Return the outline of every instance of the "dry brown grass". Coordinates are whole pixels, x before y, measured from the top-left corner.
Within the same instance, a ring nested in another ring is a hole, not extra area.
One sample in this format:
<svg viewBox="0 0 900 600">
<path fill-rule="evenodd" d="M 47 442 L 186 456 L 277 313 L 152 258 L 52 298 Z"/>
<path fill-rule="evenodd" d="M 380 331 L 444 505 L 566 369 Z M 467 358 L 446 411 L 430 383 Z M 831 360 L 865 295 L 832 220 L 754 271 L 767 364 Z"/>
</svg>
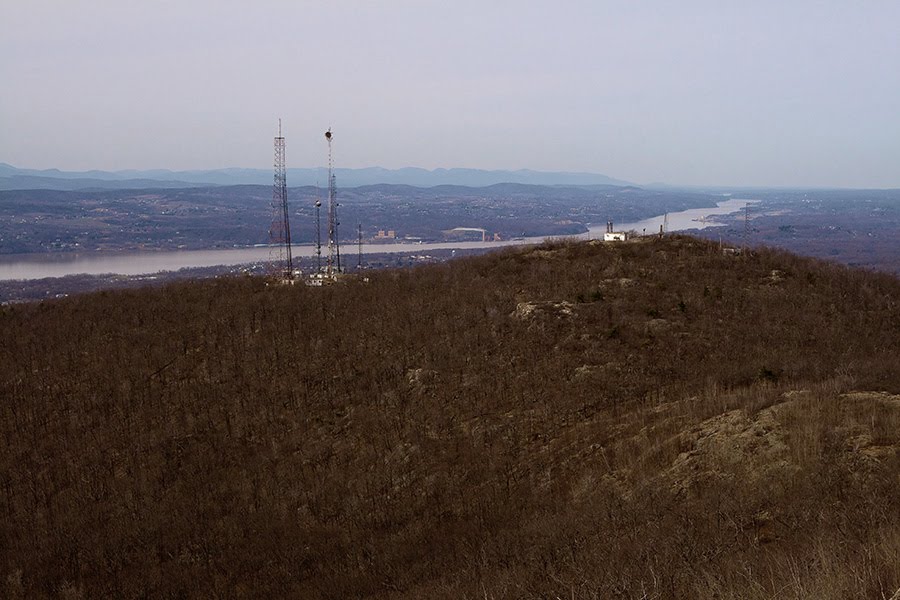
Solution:
<svg viewBox="0 0 900 600">
<path fill-rule="evenodd" d="M 900 401 L 900 282 L 888 276 L 856 272 L 765 250 L 745 260 L 721 256 L 712 245 L 688 238 L 616 246 L 559 243 L 408 271 L 383 272 L 333 288 L 267 287 L 260 280 L 238 279 L 82 297 L 0 310 L 0 581 L 9 597 L 254 596 L 436 598 L 889 598 L 900 585 Z"/>
</svg>

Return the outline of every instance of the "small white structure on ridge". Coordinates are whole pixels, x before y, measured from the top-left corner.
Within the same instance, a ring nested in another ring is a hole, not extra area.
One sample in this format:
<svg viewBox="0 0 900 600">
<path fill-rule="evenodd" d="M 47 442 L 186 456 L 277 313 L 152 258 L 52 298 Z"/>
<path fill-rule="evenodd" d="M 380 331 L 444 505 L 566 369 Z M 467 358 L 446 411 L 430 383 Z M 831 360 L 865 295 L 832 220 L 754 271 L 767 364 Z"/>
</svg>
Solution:
<svg viewBox="0 0 900 600">
<path fill-rule="evenodd" d="M 607 223 L 606 231 L 603 238 L 605 242 L 623 241 L 627 241 L 627 232 L 617 232 L 613 231 L 613 223 L 610 219 Z"/>
</svg>

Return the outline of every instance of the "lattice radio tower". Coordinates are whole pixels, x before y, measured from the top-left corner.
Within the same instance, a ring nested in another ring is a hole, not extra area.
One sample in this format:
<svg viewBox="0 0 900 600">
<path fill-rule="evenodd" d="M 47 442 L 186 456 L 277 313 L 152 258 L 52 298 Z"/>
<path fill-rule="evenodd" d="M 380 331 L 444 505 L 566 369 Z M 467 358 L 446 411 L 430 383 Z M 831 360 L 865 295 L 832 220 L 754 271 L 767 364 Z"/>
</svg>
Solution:
<svg viewBox="0 0 900 600">
<path fill-rule="evenodd" d="M 334 173 L 333 164 L 332 145 L 333 135 L 330 128 L 324 133 L 328 144 L 328 253 L 326 273 L 329 277 L 333 277 L 337 273 L 341 272 L 340 248 L 338 238 L 338 227 L 339 223 L 337 215 L 336 178 Z"/>
<path fill-rule="evenodd" d="M 285 148 L 285 139 L 282 135 L 281 126 L 281 119 L 279 119 L 278 136 L 274 138 L 274 178 L 272 208 L 272 222 L 270 228 L 270 241 L 271 255 L 270 267 L 272 276 L 291 280 L 293 273 L 291 242 L 289 219 L 289 212 L 287 199 Z"/>
</svg>

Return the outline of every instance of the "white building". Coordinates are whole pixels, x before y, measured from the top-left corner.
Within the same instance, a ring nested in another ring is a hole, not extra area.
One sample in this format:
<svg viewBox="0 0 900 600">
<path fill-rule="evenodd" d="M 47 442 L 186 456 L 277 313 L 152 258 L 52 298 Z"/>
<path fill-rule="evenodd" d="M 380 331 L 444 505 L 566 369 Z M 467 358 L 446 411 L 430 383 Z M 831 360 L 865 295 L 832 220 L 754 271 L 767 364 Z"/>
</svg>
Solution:
<svg viewBox="0 0 900 600">
<path fill-rule="evenodd" d="M 627 241 L 627 232 L 617 232 L 613 231 L 613 223 L 610 219 L 607 223 L 606 231 L 603 238 L 605 242 Z"/>
</svg>

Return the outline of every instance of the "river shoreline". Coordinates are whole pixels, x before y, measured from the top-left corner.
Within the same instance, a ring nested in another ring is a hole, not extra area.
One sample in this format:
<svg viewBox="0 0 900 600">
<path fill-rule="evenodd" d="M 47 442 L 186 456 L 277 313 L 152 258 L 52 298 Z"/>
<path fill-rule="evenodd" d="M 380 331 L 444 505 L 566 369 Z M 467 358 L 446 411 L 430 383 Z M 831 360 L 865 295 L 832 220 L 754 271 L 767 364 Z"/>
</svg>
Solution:
<svg viewBox="0 0 900 600">
<path fill-rule="evenodd" d="M 23 281 L 79 275 L 107 275 L 138 276 L 189 269 L 256 264 L 271 260 L 272 248 L 258 247 L 208 250 L 118 251 L 89 253 L 39 254 L 0 256 L 0 281 Z M 362 245 L 362 255 L 446 251 L 487 250 L 512 246 L 542 243 L 547 235 L 510 240 L 494 241 L 372 243 Z M 739 199 L 727 199 L 712 207 L 687 210 L 669 214 L 667 230 L 671 232 L 705 228 L 721 225 L 707 218 L 736 213 L 755 200 Z M 640 234 L 655 234 L 666 218 L 665 214 L 640 221 L 614 225 L 616 230 L 634 231 Z M 582 239 L 593 239 L 603 236 L 606 224 L 590 224 L 587 233 L 551 237 Z M 292 245 L 292 254 L 300 259 L 314 257 L 316 249 L 314 245 Z M 357 255 L 359 247 L 355 244 L 346 244 L 347 254 Z"/>
</svg>

